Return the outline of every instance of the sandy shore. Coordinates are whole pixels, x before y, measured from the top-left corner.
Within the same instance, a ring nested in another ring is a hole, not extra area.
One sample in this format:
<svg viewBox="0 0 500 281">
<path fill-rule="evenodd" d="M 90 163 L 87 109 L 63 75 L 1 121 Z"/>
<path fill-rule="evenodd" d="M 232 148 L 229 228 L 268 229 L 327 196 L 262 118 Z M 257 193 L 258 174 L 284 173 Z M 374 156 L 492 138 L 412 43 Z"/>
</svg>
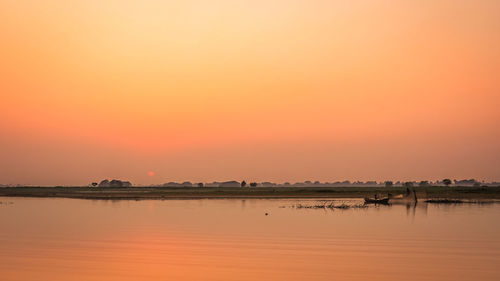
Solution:
<svg viewBox="0 0 500 281">
<path fill-rule="evenodd" d="M 371 197 L 375 194 L 386 195 L 390 193 L 395 195 L 404 193 L 405 188 L 399 187 L 386 188 L 382 187 L 286 187 L 264 188 L 179 188 L 153 187 L 107 188 L 73 187 L 6 187 L 0 189 L 0 196 L 11 197 L 43 197 L 118 200 L 165 199 L 199 199 L 248 198 L 358 198 Z M 416 187 L 418 197 L 423 199 L 434 198 L 473 199 L 500 199 L 500 187 Z"/>
</svg>

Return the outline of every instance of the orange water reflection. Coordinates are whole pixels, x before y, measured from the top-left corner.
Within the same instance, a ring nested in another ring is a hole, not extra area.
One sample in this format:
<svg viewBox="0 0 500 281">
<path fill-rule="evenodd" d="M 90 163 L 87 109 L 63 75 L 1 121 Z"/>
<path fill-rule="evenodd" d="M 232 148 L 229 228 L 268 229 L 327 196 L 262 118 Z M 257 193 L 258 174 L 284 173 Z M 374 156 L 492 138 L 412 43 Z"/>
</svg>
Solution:
<svg viewBox="0 0 500 281">
<path fill-rule="evenodd" d="M 404 206 L 329 211 L 292 209 L 288 207 L 298 202 L 287 200 L 184 200 L 162 201 L 95 201 L 60 199 L 22 199 L 0 198 L 2 202 L 14 202 L 0 205 L 0 280 L 262 280 L 496 280 L 500 270 L 500 225 L 492 223 L 500 219 L 500 205 L 476 206 L 426 206 L 422 204 L 409 210 Z"/>
</svg>

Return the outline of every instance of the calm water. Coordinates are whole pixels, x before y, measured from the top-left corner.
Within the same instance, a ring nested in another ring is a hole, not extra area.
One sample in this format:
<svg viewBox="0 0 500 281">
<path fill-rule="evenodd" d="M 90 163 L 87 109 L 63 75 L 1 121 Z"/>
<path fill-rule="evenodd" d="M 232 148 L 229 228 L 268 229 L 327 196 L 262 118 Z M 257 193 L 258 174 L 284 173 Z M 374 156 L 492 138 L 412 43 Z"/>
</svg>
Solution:
<svg viewBox="0 0 500 281">
<path fill-rule="evenodd" d="M 500 204 L 440 206 L 420 204 L 415 208 L 398 206 L 328 211 L 290 208 L 291 205 L 313 203 L 309 200 L 188 200 L 144 201 L 98 201 L 66 199 L 0 198 L 0 280 L 7 281 L 51 280 L 288 280 L 500 280 Z"/>
</svg>

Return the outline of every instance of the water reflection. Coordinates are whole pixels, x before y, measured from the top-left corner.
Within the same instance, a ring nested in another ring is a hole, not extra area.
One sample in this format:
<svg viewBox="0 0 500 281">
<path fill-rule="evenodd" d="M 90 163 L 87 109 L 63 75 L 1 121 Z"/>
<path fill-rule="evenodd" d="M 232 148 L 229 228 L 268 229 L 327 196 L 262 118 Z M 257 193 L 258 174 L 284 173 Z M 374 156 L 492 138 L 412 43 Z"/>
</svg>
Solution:
<svg viewBox="0 0 500 281">
<path fill-rule="evenodd" d="M 0 207 L 0 280 L 232 280 L 496 280 L 499 273 L 500 251 L 500 227 L 495 223 L 500 217 L 500 205 L 430 205 L 423 203 L 362 208 L 325 210 L 289 208 L 298 204 L 316 204 L 317 200 L 204 200 L 128 201 L 94 201 L 63 199 L 35 199 L 17 198 L 0 201 L 13 201 L 9 207 Z"/>
</svg>

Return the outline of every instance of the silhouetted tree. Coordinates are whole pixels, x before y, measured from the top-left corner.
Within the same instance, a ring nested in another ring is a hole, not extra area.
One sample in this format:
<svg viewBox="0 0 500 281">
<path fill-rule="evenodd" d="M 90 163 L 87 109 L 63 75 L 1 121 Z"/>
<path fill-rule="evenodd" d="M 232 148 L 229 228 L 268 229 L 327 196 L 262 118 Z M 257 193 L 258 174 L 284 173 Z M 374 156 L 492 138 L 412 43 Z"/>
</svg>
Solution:
<svg viewBox="0 0 500 281">
<path fill-rule="evenodd" d="M 243 182 L 242 180 L 241 185 L 242 188 L 246 186 L 246 182 L 244 180 Z"/>
<path fill-rule="evenodd" d="M 393 186 L 393 182 L 391 181 L 385 181 L 385 187 L 389 188 Z"/>
<path fill-rule="evenodd" d="M 449 179 L 444 179 L 443 181 L 443 185 L 444 183 L 447 187 L 448 186 L 453 182 Z"/>
<path fill-rule="evenodd" d="M 256 187 L 257 185 L 257 183 L 255 182 L 251 182 L 250 185 L 250 187 Z"/>
<path fill-rule="evenodd" d="M 420 187 L 424 187 L 429 186 L 429 182 L 427 181 L 420 181 L 419 185 Z"/>
<path fill-rule="evenodd" d="M 99 184 L 97 182 L 93 182 L 90 184 L 94 187 L 95 187 Z"/>
<path fill-rule="evenodd" d="M 203 183 L 199 183 L 196 185 L 200 188 L 203 188 L 204 186 L 204 184 Z"/>
<path fill-rule="evenodd" d="M 413 187 L 413 182 L 405 182 L 403 186 L 408 188 Z"/>
<path fill-rule="evenodd" d="M 124 187 L 130 187 L 133 185 L 128 181 L 123 181 L 114 179 L 110 181 L 106 179 L 106 180 L 101 181 L 98 186 L 101 187 L 106 187 L 104 188 L 111 187 L 117 188 Z"/>
</svg>

